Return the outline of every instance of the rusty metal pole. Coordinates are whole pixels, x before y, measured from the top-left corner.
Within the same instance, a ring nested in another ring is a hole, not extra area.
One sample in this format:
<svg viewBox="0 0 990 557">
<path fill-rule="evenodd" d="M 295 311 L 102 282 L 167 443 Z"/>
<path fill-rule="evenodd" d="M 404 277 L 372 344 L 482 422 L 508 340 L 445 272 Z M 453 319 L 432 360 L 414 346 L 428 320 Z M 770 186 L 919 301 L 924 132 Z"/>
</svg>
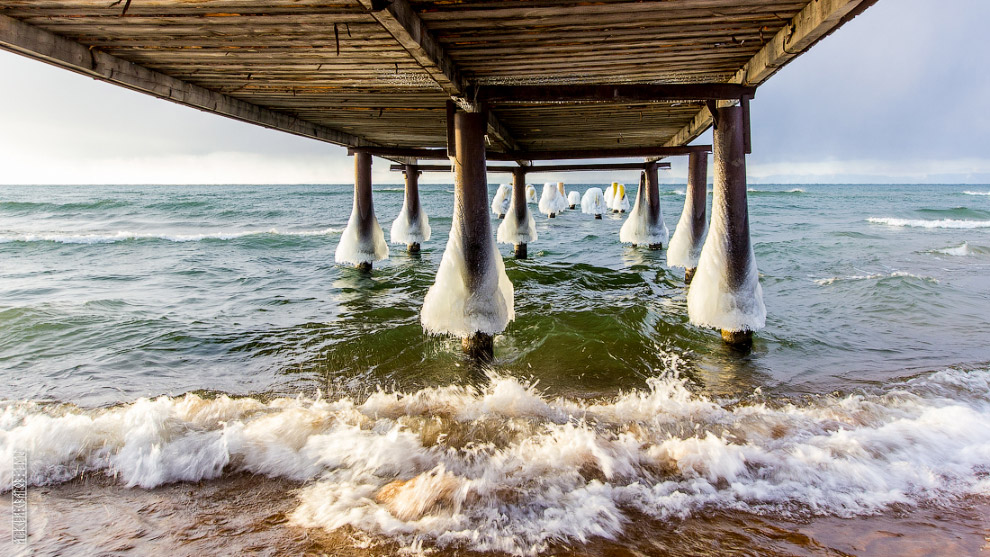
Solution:
<svg viewBox="0 0 990 557">
<path fill-rule="evenodd" d="M 513 215 L 516 220 L 517 226 L 528 222 L 527 215 L 526 186 L 526 176 L 525 169 L 521 167 L 513 170 L 513 187 L 512 200 L 514 214 Z M 526 259 L 528 255 L 526 243 L 514 244 L 514 254 L 516 259 Z"/>
<path fill-rule="evenodd" d="M 410 224 L 417 222 L 420 217 L 420 201 L 418 189 L 418 178 L 421 173 L 416 165 L 408 164 L 405 167 L 405 207 L 407 211 L 407 217 Z M 407 244 L 408 253 L 415 254 L 420 252 L 421 247 L 418 242 L 412 242 Z"/>
<path fill-rule="evenodd" d="M 693 241 L 691 250 L 696 253 L 700 253 L 707 226 L 706 206 L 707 198 L 707 175 L 708 157 L 706 152 L 693 152 L 689 154 L 688 169 L 688 180 L 686 190 L 685 206 L 690 210 L 690 219 L 689 224 Z M 685 283 L 690 284 L 696 271 L 696 267 L 685 269 Z"/>
<path fill-rule="evenodd" d="M 455 151 L 455 209 L 452 227 L 459 229 L 463 245 L 463 254 L 467 276 L 465 282 L 469 293 L 473 294 L 484 279 L 490 261 L 495 257 L 490 220 L 488 216 L 487 179 L 485 141 L 487 123 L 483 113 L 456 112 L 454 119 Z M 462 347 L 467 354 L 476 359 L 486 361 L 493 359 L 493 335 L 481 332 L 477 332 L 462 339 Z"/>
<path fill-rule="evenodd" d="M 648 225 L 651 230 L 660 225 L 661 215 L 658 178 L 658 165 L 654 163 L 647 166 L 644 173 L 645 177 Z M 662 243 L 657 243 L 648 245 L 650 250 L 659 250 L 663 248 Z"/>
<path fill-rule="evenodd" d="M 364 152 L 358 152 L 354 154 L 355 166 L 355 188 L 354 192 L 355 210 L 358 217 L 357 226 L 357 234 L 359 238 L 370 243 L 374 233 L 374 212 L 372 192 L 372 156 Z M 372 268 L 372 262 L 361 262 L 356 265 L 357 269 L 368 270 Z"/>
<path fill-rule="evenodd" d="M 713 134 L 714 168 L 714 197 L 713 206 L 725 211 L 725 230 L 727 246 L 725 275 L 729 289 L 737 289 L 743 284 L 748 275 L 752 248 L 749 227 L 745 154 L 745 132 L 743 108 L 739 106 L 718 108 L 718 125 Z M 752 343 L 752 330 L 728 331 L 724 329 L 720 332 L 724 341 L 730 345 L 747 346 Z"/>
</svg>

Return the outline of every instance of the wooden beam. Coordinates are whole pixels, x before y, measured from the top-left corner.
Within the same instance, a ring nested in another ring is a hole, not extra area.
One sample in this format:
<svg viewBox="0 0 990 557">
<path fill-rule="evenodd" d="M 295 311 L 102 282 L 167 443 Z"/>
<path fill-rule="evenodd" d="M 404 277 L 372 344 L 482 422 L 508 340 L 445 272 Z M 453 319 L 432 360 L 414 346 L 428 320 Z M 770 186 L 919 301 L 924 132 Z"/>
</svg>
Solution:
<svg viewBox="0 0 990 557">
<path fill-rule="evenodd" d="M 325 126 L 316 124 L 250 103 L 186 82 L 83 45 L 0 14 L 0 49 L 12 52 L 106 82 L 180 104 L 264 127 L 343 146 L 375 146 L 375 144 L 353 135 Z"/>
<path fill-rule="evenodd" d="M 654 102 L 704 100 L 738 100 L 743 97 L 754 97 L 757 87 L 732 83 L 693 83 L 691 84 L 629 84 L 607 85 L 534 85 L 512 86 L 485 86 L 478 89 L 477 100 L 492 104 L 531 104 Z"/>
<path fill-rule="evenodd" d="M 419 16 L 408 0 L 358 0 L 371 14 L 402 46 L 458 106 L 467 111 L 476 112 L 480 109 L 473 99 L 468 98 L 468 85 L 460 70 Z M 509 150 L 516 150 L 520 147 L 513 138 L 510 132 L 489 110 L 487 118 L 488 135 Z"/>
<path fill-rule="evenodd" d="M 649 165 L 654 165 L 658 168 L 669 169 L 671 165 L 667 163 L 645 162 L 635 163 L 601 163 L 549 165 L 524 167 L 500 165 L 489 165 L 486 170 L 490 173 L 509 173 L 518 172 L 521 168 L 526 174 L 552 172 L 575 172 L 609 170 L 645 170 Z M 451 168 L 449 165 L 415 165 L 420 172 L 450 172 Z M 405 171 L 406 165 L 395 164 L 390 166 L 390 171 Z"/>
<path fill-rule="evenodd" d="M 729 80 L 729 83 L 746 86 L 757 86 L 763 83 L 789 62 L 807 50 L 816 43 L 874 4 L 878 0 L 812 0 L 808 4 Z M 696 138 L 713 124 L 711 114 L 706 108 L 697 113 L 693 119 L 667 142 L 667 146 L 685 145 Z M 718 106 L 727 106 L 732 102 L 720 102 Z"/>
<path fill-rule="evenodd" d="M 622 158 L 689 155 L 694 152 L 711 152 L 711 145 L 694 145 L 696 146 L 612 148 L 575 150 L 533 151 L 516 151 L 504 152 L 489 151 L 486 156 L 488 160 L 499 161 L 533 161 L 610 158 Z M 348 156 L 358 152 L 366 152 L 375 156 L 386 157 L 407 157 L 428 160 L 445 160 L 449 157 L 447 150 L 442 148 L 408 148 L 386 147 L 360 147 L 348 149 Z"/>
</svg>

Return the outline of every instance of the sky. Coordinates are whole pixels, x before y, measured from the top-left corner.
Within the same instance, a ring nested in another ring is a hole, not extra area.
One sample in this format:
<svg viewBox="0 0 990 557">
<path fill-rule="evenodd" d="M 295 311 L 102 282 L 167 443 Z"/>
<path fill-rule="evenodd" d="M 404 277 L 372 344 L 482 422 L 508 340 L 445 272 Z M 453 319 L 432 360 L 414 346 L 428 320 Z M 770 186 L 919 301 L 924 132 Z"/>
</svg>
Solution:
<svg viewBox="0 0 990 557">
<path fill-rule="evenodd" d="M 752 104 L 753 153 L 746 162 L 749 183 L 990 183 L 990 113 L 984 106 L 990 94 L 990 41 L 985 40 L 984 22 L 990 20 L 990 3 L 985 0 L 882 0 L 797 59 L 760 87 Z M 0 50 L 0 184 L 66 184 L 353 183 L 353 163 L 344 148 L 235 121 L 133 92 Z M 575 183 L 638 182 L 637 172 L 533 176 L 540 181 L 558 179 Z M 673 157 L 671 170 L 661 172 L 662 181 L 682 184 L 686 179 L 686 157 Z M 402 175 L 388 172 L 389 161 L 374 159 L 374 183 L 399 183 Z M 449 181 L 449 174 L 433 174 L 422 181 L 430 183 Z M 710 130 L 695 143 L 711 143 Z"/>
</svg>

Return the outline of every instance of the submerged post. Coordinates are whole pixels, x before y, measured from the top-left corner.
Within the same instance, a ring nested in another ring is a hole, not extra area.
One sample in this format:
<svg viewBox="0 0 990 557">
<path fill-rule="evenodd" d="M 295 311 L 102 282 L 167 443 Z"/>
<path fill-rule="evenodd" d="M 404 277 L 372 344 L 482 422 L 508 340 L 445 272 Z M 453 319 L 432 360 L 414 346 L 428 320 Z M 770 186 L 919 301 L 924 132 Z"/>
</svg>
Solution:
<svg viewBox="0 0 990 557">
<path fill-rule="evenodd" d="M 425 329 L 433 334 L 452 334 L 461 337 L 464 350 L 471 356 L 485 361 L 493 358 L 493 335 L 502 331 L 513 317 L 513 288 L 505 272 L 501 257 L 496 249 L 488 214 L 485 145 L 486 120 L 483 114 L 457 112 L 454 117 L 454 158 L 455 188 L 454 213 L 450 235 L 434 284 L 426 294 L 420 319 Z"/>
<path fill-rule="evenodd" d="M 408 164 L 404 167 L 405 181 L 404 202 L 400 213 L 392 225 L 391 232 L 391 243 L 396 244 L 406 244 L 409 253 L 415 254 L 420 252 L 421 243 L 430 240 L 431 230 L 427 216 L 421 207 L 418 189 L 418 178 L 421 172 L 416 165 Z"/>
<path fill-rule="evenodd" d="M 738 106 L 718 108 L 717 125 L 714 132 L 714 186 L 711 228 L 703 247 L 697 269 L 687 297 L 691 323 L 720 329 L 724 341 L 732 345 L 747 346 L 752 342 L 752 332 L 765 326 L 766 312 L 749 232 L 745 159 L 745 130 L 743 108 Z"/>
<path fill-rule="evenodd" d="M 514 245 L 514 254 L 516 259 L 526 259 L 528 255 L 527 250 L 527 244 L 537 240 L 537 234 L 533 217 L 529 209 L 527 199 L 526 170 L 522 166 L 512 170 L 513 179 L 511 200 L 507 215 L 497 229 L 497 239 L 499 243 L 510 244 Z"/>
<path fill-rule="evenodd" d="M 371 174 L 372 159 L 370 153 L 358 152 L 354 154 L 355 160 L 355 186 L 352 213 L 335 252 L 335 261 L 339 263 L 348 263 L 364 270 L 370 270 L 373 262 L 388 258 L 388 247 L 384 239 L 384 234 L 376 218 L 373 205 Z"/>
<path fill-rule="evenodd" d="M 685 195 L 684 207 L 673 236 L 668 247 L 667 260 L 668 266 L 685 268 L 685 283 L 690 285 L 696 270 L 707 231 L 706 205 L 707 201 L 707 191 L 706 187 L 708 158 L 706 152 L 693 152 L 689 154 L 688 177 Z"/>
</svg>

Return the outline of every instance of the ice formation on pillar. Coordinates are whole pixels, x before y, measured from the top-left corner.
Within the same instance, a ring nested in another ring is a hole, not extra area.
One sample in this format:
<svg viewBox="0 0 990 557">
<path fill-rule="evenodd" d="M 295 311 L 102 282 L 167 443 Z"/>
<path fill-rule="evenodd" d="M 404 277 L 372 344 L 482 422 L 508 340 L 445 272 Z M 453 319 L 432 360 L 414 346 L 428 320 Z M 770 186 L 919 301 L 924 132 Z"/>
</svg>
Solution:
<svg viewBox="0 0 990 557">
<path fill-rule="evenodd" d="M 574 208 L 581 203 L 581 195 L 576 191 L 572 191 L 567 195 L 568 203 L 570 208 Z"/>
<path fill-rule="evenodd" d="M 537 193 L 535 187 L 530 184 L 526 184 L 526 201 L 529 203 L 538 203 Z"/>
<path fill-rule="evenodd" d="M 656 222 L 651 223 L 648 204 L 646 197 L 646 184 L 641 184 L 638 190 L 635 203 L 628 217 L 620 229 L 620 242 L 626 243 L 650 245 L 657 244 L 666 244 L 669 237 L 669 232 L 663 221 L 662 212 Z"/>
<path fill-rule="evenodd" d="M 516 217 L 515 208 L 516 198 L 513 196 L 505 218 L 500 224 L 497 230 L 497 242 L 505 244 L 527 244 L 537 241 L 538 237 L 534 218 L 526 203 L 523 203 L 525 212 L 524 218 L 520 220 Z"/>
<path fill-rule="evenodd" d="M 754 252 L 750 241 L 748 252 L 737 258 L 735 262 L 743 266 L 734 272 L 729 266 L 735 263 L 730 258 L 728 227 L 728 209 L 722 196 L 717 194 L 718 187 L 713 203 L 710 229 L 704 244 L 693 280 L 689 288 L 687 298 L 690 321 L 696 325 L 731 331 L 754 331 L 765 327 L 766 313 Z"/>
<path fill-rule="evenodd" d="M 351 215 L 335 252 L 335 259 L 336 263 L 356 265 L 387 259 L 389 254 L 389 249 L 385 240 L 384 234 L 373 211 L 367 218 L 371 221 L 362 224 L 356 199 Z M 360 234 L 362 229 L 366 231 L 365 235 Z"/>
<path fill-rule="evenodd" d="M 540 212 L 548 215 L 560 213 L 567 208 L 567 201 L 560 193 L 557 187 L 551 183 L 544 183 L 543 192 L 538 205 Z"/>
<path fill-rule="evenodd" d="M 611 208 L 612 202 L 618 189 L 619 185 L 617 182 L 613 182 L 610 186 L 606 187 L 604 194 L 604 200 L 607 208 Z"/>
<path fill-rule="evenodd" d="M 492 212 L 497 215 L 505 215 L 510 204 L 511 186 L 504 184 L 500 184 L 498 189 L 496 192 L 491 205 Z"/>
<path fill-rule="evenodd" d="M 617 187 L 613 189 L 614 194 L 608 206 L 614 211 L 620 211 L 624 212 L 629 210 L 630 204 L 623 184 L 617 184 Z"/>
<path fill-rule="evenodd" d="M 684 208 L 669 244 L 667 251 L 667 265 L 671 267 L 681 267 L 687 269 L 697 268 L 707 228 L 707 224 L 700 234 L 696 236 L 692 223 L 694 219 L 694 205 L 692 197 L 689 193 L 685 199 Z"/>
<path fill-rule="evenodd" d="M 490 255 L 483 262 L 484 271 L 473 285 L 473 293 L 468 286 L 470 278 L 464 254 L 464 244 L 456 216 L 446 248 L 438 269 L 435 282 L 427 292 L 421 314 L 421 323 L 427 332 L 433 334 L 449 334 L 465 338 L 477 333 L 495 334 L 504 330 L 509 321 L 514 320 L 514 297 L 513 286 L 506 274 L 502 258 L 495 245 L 495 240 L 489 236 L 491 244 Z"/>
<path fill-rule="evenodd" d="M 401 210 L 398 216 L 392 224 L 390 234 L 391 243 L 398 244 L 423 243 L 429 241 L 431 234 L 431 230 L 428 217 L 420 205 L 417 215 L 411 215 L 406 203 L 404 202 Z"/>
<path fill-rule="evenodd" d="M 594 187 L 588 189 L 585 193 L 581 201 L 582 212 L 585 214 L 597 215 L 601 215 L 607 212 L 608 210 L 603 191 L 600 188 Z"/>
</svg>

